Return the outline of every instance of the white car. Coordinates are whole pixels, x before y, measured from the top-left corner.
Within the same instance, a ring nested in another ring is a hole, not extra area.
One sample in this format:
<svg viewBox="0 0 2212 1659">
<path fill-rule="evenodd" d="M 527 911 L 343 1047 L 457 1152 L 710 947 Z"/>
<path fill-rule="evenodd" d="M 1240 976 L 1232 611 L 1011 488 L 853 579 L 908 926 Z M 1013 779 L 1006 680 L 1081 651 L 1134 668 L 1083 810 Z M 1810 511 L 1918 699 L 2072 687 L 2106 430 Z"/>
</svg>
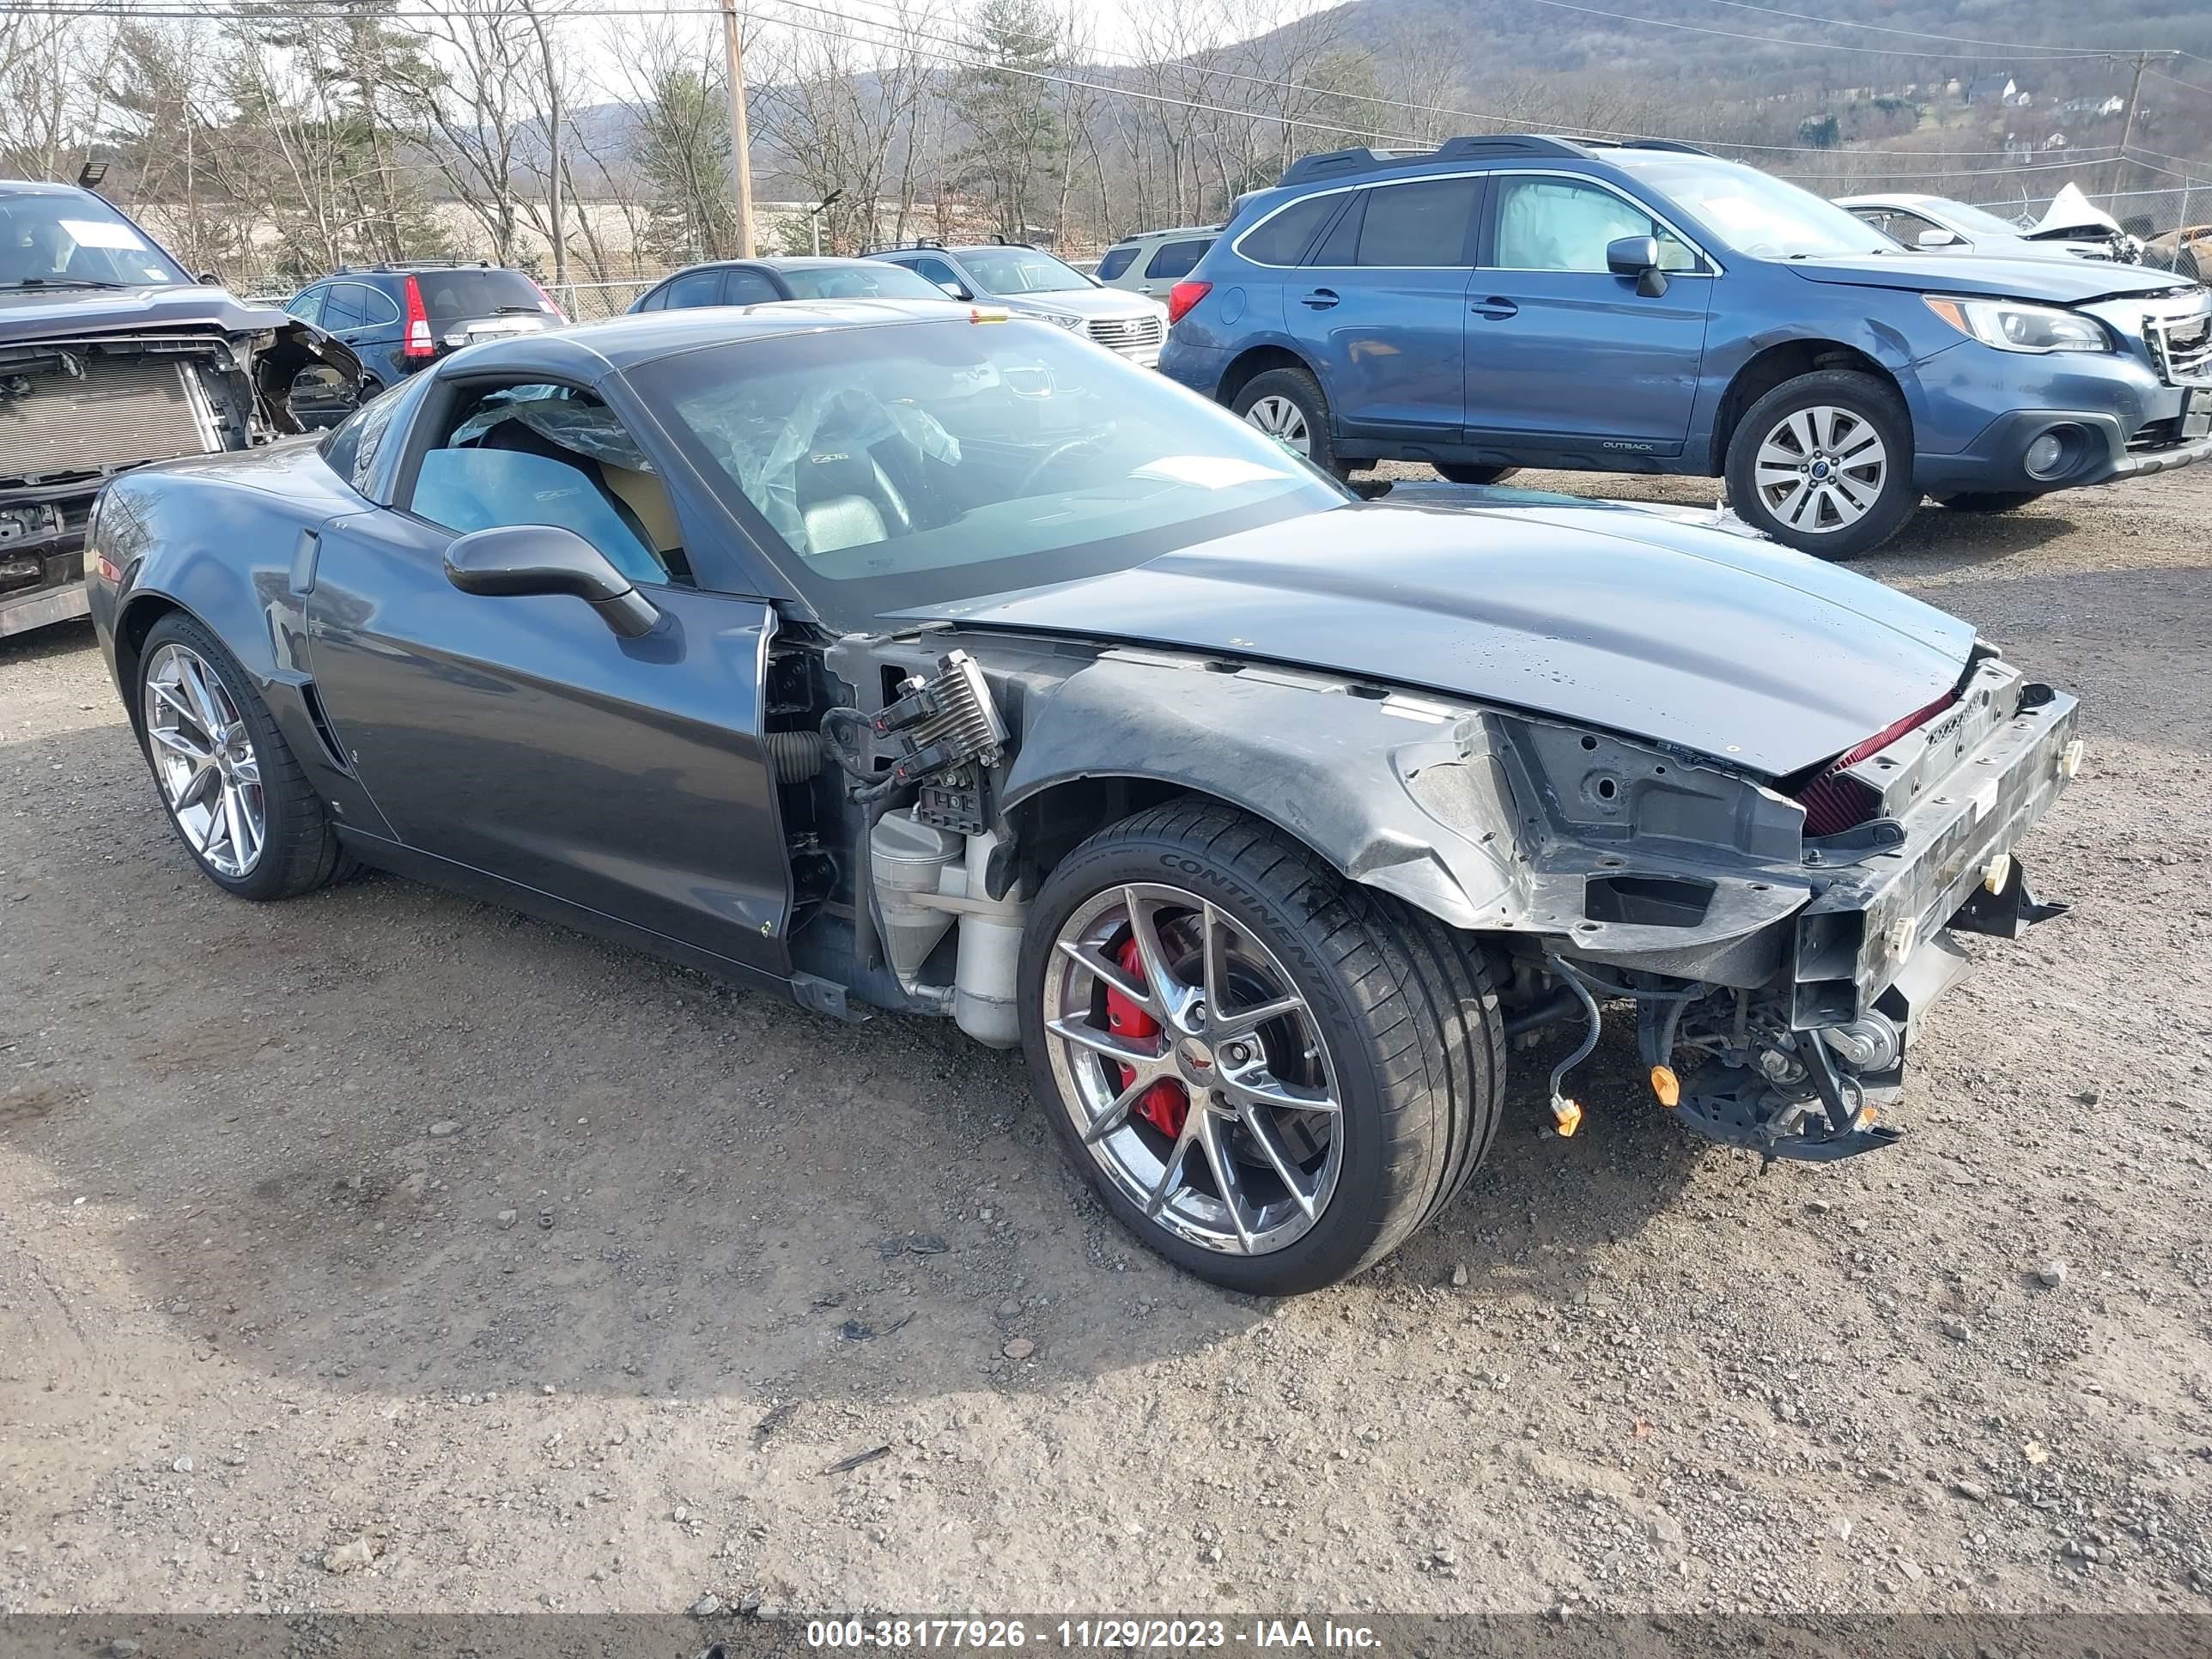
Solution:
<svg viewBox="0 0 2212 1659">
<path fill-rule="evenodd" d="M 989 301 L 1019 315 L 1035 317 L 1079 333 L 1144 367 L 1156 368 L 1168 327 L 1166 307 L 1157 301 L 1107 287 L 1045 251 L 1027 245 L 1000 243 L 950 246 L 927 241 L 874 252 L 865 257 L 901 264 L 915 270 L 956 300 Z"/>
<path fill-rule="evenodd" d="M 1836 198 L 1837 204 L 1904 246 L 1916 251 L 2041 259 L 2070 258 L 2135 264 L 2140 258 L 2141 244 L 2086 198 L 2076 186 L 2068 185 L 2033 227 L 2011 222 L 1983 208 L 1936 196 L 1904 192 Z"/>
<path fill-rule="evenodd" d="M 1218 224 L 1145 232 L 1117 241 L 1101 257 L 1096 274 L 1101 283 L 1155 297 L 1164 297 L 1176 283 L 1188 275 L 1221 232 Z"/>
</svg>

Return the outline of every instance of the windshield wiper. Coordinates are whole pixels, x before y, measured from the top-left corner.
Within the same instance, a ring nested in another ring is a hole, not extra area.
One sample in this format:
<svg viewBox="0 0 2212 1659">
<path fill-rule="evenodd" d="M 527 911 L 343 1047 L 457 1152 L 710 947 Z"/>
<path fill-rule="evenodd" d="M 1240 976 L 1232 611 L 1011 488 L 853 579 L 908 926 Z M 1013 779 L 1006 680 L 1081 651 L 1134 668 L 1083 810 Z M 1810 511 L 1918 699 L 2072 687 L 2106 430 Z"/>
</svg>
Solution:
<svg viewBox="0 0 2212 1659">
<path fill-rule="evenodd" d="M 122 289 L 131 285 L 107 280 L 63 276 L 49 277 L 31 276 L 3 286 L 9 289 L 58 287 L 113 289 Z"/>
<path fill-rule="evenodd" d="M 541 308 L 533 305 L 509 304 L 501 304 L 495 308 L 495 314 L 537 314 Z"/>
</svg>

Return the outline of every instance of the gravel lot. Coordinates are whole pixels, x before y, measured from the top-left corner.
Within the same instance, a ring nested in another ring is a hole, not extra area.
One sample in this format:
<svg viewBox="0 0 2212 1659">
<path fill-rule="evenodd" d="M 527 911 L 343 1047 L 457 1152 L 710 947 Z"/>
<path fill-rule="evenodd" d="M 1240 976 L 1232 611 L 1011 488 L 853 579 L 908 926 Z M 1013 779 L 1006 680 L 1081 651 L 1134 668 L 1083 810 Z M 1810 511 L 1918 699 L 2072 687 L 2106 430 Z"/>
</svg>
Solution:
<svg viewBox="0 0 2212 1659">
<path fill-rule="evenodd" d="M 1548 1133 L 1540 1053 L 1521 1060 L 1492 1160 L 1437 1226 L 1366 1279 L 1283 1306 L 1218 1295 L 1135 1249 L 1063 1168 L 1013 1060 L 970 1048 L 951 1028 L 886 1018 L 855 1029 L 403 881 L 374 877 L 286 907 L 240 904 L 199 878 L 171 836 L 87 628 L 0 645 L 0 1604 L 12 1610 L 659 1610 L 723 1605 L 902 1610 L 2212 1609 L 2212 1251 L 2205 1242 L 2211 1057 L 2212 478 L 2187 472 L 1986 520 L 1926 512 L 1869 570 L 1973 619 L 2018 659 L 2083 696 L 2088 764 L 2026 854 L 2041 884 L 2080 908 L 2017 946 L 1977 942 L 1984 968 L 1939 1010 L 1907 1098 L 1904 1146 L 1838 1167 L 1777 1166 L 1696 1143 L 1650 1105 L 1615 1039 L 1577 1090 L 1592 1117 L 1571 1142 Z M 1556 478 L 1557 488 L 1710 501 L 1712 485 Z"/>
</svg>

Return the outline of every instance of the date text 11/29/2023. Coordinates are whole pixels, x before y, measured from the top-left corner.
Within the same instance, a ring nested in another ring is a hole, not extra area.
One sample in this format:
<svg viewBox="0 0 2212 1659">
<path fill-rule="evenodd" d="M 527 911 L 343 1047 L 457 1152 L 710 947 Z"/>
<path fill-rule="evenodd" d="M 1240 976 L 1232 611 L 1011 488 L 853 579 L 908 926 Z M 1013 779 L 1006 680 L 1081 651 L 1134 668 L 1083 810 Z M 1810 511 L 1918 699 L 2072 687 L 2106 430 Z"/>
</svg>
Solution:
<svg viewBox="0 0 2212 1659">
<path fill-rule="evenodd" d="M 1380 1638 L 1369 1626 L 1302 1619 L 1187 1619 L 1107 1617 L 1093 1619 L 848 1619 L 810 1620 L 805 1630 L 809 1647 L 827 1650 L 981 1651 L 1032 1648 L 1057 1651 L 1183 1653 L 1239 1648 L 1260 1651 L 1378 1651 Z"/>
</svg>

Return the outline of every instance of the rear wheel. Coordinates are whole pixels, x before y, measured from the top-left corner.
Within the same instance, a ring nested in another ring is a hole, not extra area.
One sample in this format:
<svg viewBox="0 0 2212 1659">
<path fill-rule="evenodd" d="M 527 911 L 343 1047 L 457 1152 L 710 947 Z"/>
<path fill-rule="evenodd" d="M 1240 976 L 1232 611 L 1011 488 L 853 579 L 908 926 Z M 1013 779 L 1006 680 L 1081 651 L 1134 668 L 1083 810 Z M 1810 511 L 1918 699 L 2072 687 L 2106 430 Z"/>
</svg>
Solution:
<svg viewBox="0 0 2212 1659">
<path fill-rule="evenodd" d="M 1952 511 L 1978 514 L 1998 514 L 2014 510 L 2040 498 L 2041 492 L 1969 492 L 1938 498 L 1941 505 Z"/>
<path fill-rule="evenodd" d="M 322 805 L 245 671 L 208 629 L 182 613 L 171 613 L 151 629 L 143 648 L 137 699 L 146 750 L 161 796 L 179 836 L 205 875 L 228 891 L 252 900 L 292 897 L 321 885 L 350 869 Z"/>
<path fill-rule="evenodd" d="M 1520 469 L 1511 465 L 1492 465 L 1453 463 L 1432 463 L 1433 470 L 1445 481 L 1462 485 L 1480 486 L 1498 483 L 1516 475 Z"/>
<path fill-rule="evenodd" d="M 1267 370 L 1244 385 L 1231 406 L 1243 420 L 1340 479 L 1350 477 L 1352 465 L 1337 459 L 1330 434 L 1328 404 L 1318 382 L 1302 368 Z"/>
<path fill-rule="evenodd" d="M 1343 879 L 1273 828 L 1215 803 L 1187 801 L 1159 807 L 1100 831 L 1055 868 L 1031 908 L 1021 969 L 1024 1039 L 1033 1082 L 1065 1149 L 1118 1219 L 1149 1247 L 1200 1277 L 1248 1294 L 1291 1294 L 1319 1288 L 1362 1270 L 1394 1249 L 1457 1193 L 1489 1144 L 1503 1082 L 1502 1036 L 1478 955 L 1441 923 Z"/>
<path fill-rule="evenodd" d="M 1824 370 L 1800 376 L 1766 393 L 1747 411 L 1729 440 L 1726 466 L 1729 499 L 1739 516 L 1779 542 L 1823 558 L 1845 558 L 1871 551 L 1894 535 L 1917 506 L 1909 416 L 1893 389 L 1870 374 L 1851 370 Z"/>
</svg>

